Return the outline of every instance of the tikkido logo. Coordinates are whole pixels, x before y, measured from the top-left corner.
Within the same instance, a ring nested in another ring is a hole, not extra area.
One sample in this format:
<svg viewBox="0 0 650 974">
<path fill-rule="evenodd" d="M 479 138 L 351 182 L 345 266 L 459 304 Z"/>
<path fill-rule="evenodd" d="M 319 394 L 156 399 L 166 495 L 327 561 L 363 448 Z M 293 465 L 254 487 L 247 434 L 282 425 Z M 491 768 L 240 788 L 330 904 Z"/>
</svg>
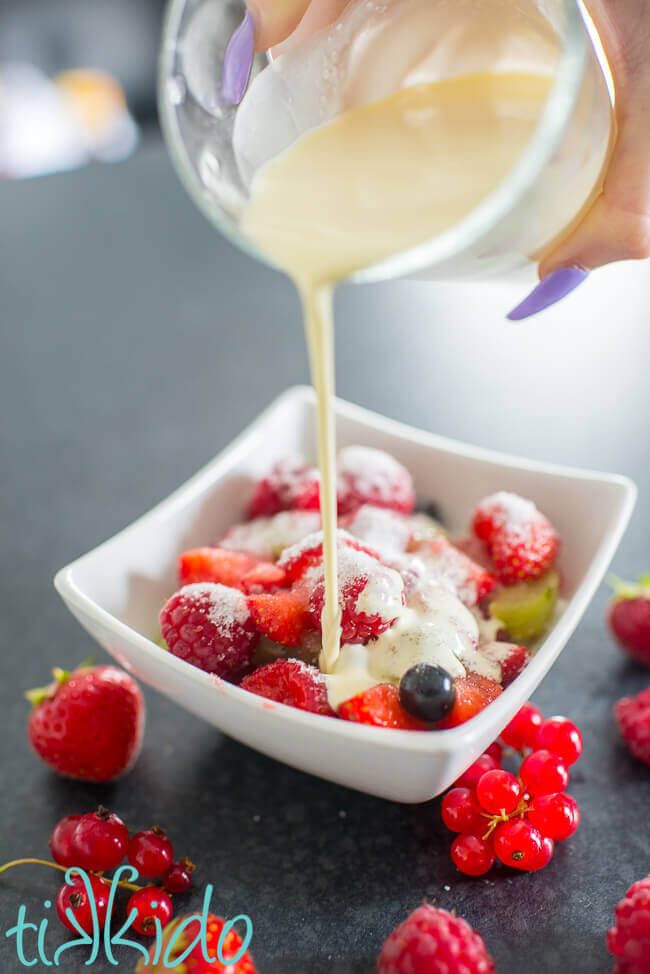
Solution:
<svg viewBox="0 0 650 974">
<path fill-rule="evenodd" d="M 88 875 L 81 867 L 70 867 L 65 873 L 65 882 L 71 884 L 78 876 L 82 880 L 90 904 L 92 916 L 92 933 L 84 932 L 70 908 L 65 909 L 67 918 L 80 935 L 78 939 L 66 941 L 58 947 L 51 960 L 47 957 L 45 941 L 49 918 L 44 917 L 38 925 L 27 920 L 25 905 L 19 905 L 16 925 L 6 931 L 6 938 L 16 937 L 17 956 L 22 966 L 31 967 L 40 962 L 46 966 L 59 966 L 61 955 L 74 948 L 91 947 L 90 954 L 83 966 L 89 966 L 98 958 L 101 947 L 108 962 L 116 967 L 120 963 L 113 955 L 113 947 L 127 947 L 142 954 L 144 967 L 155 964 L 171 970 L 177 968 L 199 944 L 206 963 L 218 962 L 226 967 L 237 963 L 249 947 L 253 933 L 253 923 L 247 914 L 238 915 L 224 924 L 217 943 L 216 957 L 210 955 L 208 947 L 208 926 L 213 885 L 206 885 L 201 912 L 189 915 L 179 922 L 172 934 L 165 942 L 160 919 L 154 918 L 155 932 L 152 952 L 143 945 L 123 937 L 137 916 L 137 910 L 133 909 L 118 932 L 111 936 L 110 929 L 117 884 L 122 878 L 133 883 L 138 877 L 138 871 L 126 864 L 117 869 L 112 878 L 104 929 L 99 924 L 96 902 Z M 242 943 L 236 954 L 224 958 L 223 949 L 229 934 L 237 923 L 241 923 L 246 930 L 241 936 Z M 36 948 L 39 956 L 28 960 L 25 954 L 25 933 L 31 930 L 37 934 Z M 180 938 L 189 926 L 198 922 L 199 932 L 181 953 L 175 953 L 181 945 Z M 47 900 L 43 903 L 47 909 L 51 908 L 51 901 Z"/>
</svg>

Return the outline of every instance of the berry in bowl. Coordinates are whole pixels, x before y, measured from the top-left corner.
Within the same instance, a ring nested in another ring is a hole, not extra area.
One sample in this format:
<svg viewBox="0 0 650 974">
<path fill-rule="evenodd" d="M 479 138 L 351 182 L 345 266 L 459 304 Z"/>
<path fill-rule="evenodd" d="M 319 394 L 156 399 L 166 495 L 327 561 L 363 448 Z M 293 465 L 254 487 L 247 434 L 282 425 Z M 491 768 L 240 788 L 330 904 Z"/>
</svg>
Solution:
<svg viewBox="0 0 650 974">
<path fill-rule="evenodd" d="M 338 783 L 397 801 L 418 802 L 442 792 L 493 741 L 536 687 L 570 637 L 609 564 L 632 510 L 636 488 L 625 478 L 518 460 L 407 428 L 344 402 L 337 402 L 339 528 L 337 538 L 342 639 L 339 657 L 328 672 L 320 672 L 320 619 L 324 595 L 317 471 L 304 457 L 314 457 L 312 391 L 299 388 L 285 394 L 212 463 L 135 524 L 58 573 L 55 586 L 83 626 L 128 669 L 225 733 L 279 760 Z M 437 518 L 416 510 L 415 496 L 436 505 Z"/>
</svg>

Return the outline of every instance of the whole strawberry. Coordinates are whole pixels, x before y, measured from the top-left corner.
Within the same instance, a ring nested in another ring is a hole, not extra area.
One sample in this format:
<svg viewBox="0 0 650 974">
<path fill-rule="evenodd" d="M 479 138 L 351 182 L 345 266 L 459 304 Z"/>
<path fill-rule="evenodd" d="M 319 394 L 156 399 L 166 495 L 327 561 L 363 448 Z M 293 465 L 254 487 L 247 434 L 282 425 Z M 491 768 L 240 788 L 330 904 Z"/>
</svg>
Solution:
<svg viewBox="0 0 650 974">
<path fill-rule="evenodd" d="M 650 575 L 645 574 L 640 576 L 638 583 L 628 583 L 613 577 L 609 580 L 615 593 L 608 608 L 608 618 L 610 629 L 623 650 L 640 662 L 650 667 Z"/>
<path fill-rule="evenodd" d="M 180 957 L 197 937 L 201 928 L 198 914 L 195 921 L 189 922 L 179 934 L 178 927 L 186 918 L 177 918 L 163 929 L 162 950 L 156 943 L 152 946 L 147 962 L 141 957 L 136 968 L 136 974 L 161 974 L 170 970 L 191 974 L 258 974 L 248 951 L 244 952 L 235 963 L 222 963 L 219 959 L 218 948 L 225 922 L 221 917 L 210 914 L 207 917 L 205 940 L 201 939 L 185 957 L 180 964 L 174 965 L 174 959 Z M 242 946 L 242 939 L 232 927 L 221 941 L 221 956 L 225 962 L 237 956 Z M 207 955 L 213 962 L 206 961 L 203 947 L 207 948 Z"/>
<path fill-rule="evenodd" d="M 26 696 L 34 705 L 28 720 L 28 735 L 30 743 L 38 755 L 50 768 L 65 776 L 93 782 L 106 782 L 118 777 L 130 769 L 137 758 L 141 747 L 145 716 L 144 700 L 136 682 L 124 671 L 112 666 L 82 666 L 71 673 L 57 668 L 53 670 L 54 680 L 49 686 L 28 692 Z"/>
</svg>

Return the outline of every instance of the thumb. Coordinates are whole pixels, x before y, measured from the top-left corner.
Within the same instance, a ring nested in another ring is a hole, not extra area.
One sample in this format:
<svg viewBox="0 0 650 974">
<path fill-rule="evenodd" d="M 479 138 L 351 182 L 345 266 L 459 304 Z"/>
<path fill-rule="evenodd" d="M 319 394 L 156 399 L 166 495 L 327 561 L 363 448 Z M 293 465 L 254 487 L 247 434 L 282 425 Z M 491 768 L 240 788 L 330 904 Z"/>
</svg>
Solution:
<svg viewBox="0 0 650 974">
<path fill-rule="evenodd" d="M 286 39 L 293 31 L 301 20 L 310 4 L 310 0 L 250 0 L 248 7 L 255 25 L 255 49 L 259 51 L 266 50 Z"/>
</svg>

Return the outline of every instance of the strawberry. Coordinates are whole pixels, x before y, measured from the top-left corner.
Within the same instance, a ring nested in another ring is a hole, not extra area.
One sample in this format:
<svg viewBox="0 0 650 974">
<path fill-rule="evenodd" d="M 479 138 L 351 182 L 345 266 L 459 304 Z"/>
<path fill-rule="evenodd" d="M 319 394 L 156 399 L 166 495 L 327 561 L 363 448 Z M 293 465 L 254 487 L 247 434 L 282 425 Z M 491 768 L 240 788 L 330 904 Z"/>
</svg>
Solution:
<svg viewBox="0 0 650 974">
<path fill-rule="evenodd" d="M 286 573 L 289 582 L 296 582 L 303 578 L 308 570 L 317 565 L 321 565 L 323 560 L 323 531 L 317 531 L 305 537 L 301 541 L 286 548 L 278 560 L 278 564 Z M 374 559 L 379 560 L 378 554 L 343 529 L 338 529 L 337 534 L 337 547 L 340 552 L 343 547 L 364 553 Z"/>
<path fill-rule="evenodd" d="M 320 476 L 318 471 L 307 464 L 301 457 L 289 457 L 279 461 L 274 465 L 269 474 L 257 483 L 248 511 L 249 519 L 271 516 L 285 510 L 303 510 L 318 511 L 320 507 Z"/>
<path fill-rule="evenodd" d="M 486 543 L 494 563 L 497 576 L 503 585 L 512 585 L 539 577 L 552 566 L 558 555 L 560 546 L 559 537 L 551 524 L 532 502 L 512 493 L 502 491 L 483 499 L 475 510 L 472 524 L 475 535 Z"/>
<path fill-rule="evenodd" d="M 342 449 L 337 456 L 337 490 L 338 512 L 341 515 L 352 513 L 365 504 L 393 510 L 406 515 L 411 514 L 415 506 L 415 491 L 412 478 L 408 470 L 393 457 L 381 450 L 360 446 L 350 446 Z"/>
<path fill-rule="evenodd" d="M 223 549 L 216 547 L 204 547 L 185 551 L 180 555 L 178 564 L 180 587 L 194 583 L 207 582 L 219 583 L 229 587 L 242 588 L 242 579 L 249 572 L 258 566 L 259 559 L 248 553 Z"/>
<path fill-rule="evenodd" d="M 479 645 L 480 653 L 499 665 L 501 669 L 501 684 L 504 688 L 510 685 L 513 681 L 526 666 L 530 659 L 530 653 L 526 647 L 513 643 L 495 641 Z"/>
<path fill-rule="evenodd" d="M 497 581 L 491 574 L 456 547 L 444 536 L 444 535 L 440 534 L 418 544 L 413 551 L 423 559 L 428 571 L 434 578 L 452 587 L 461 601 L 468 607 L 474 607 L 490 594 L 497 585 Z"/>
<path fill-rule="evenodd" d="M 259 631 L 274 641 L 292 647 L 300 645 L 305 632 L 310 626 L 309 612 L 301 596 L 291 591 L 280 591 L 273 593 L 252 594 L 248 598 L 248 605 L 254 623 Z"/>
<path fill-rule="evenodd" d="M 260 562 L 243 576 L 241 580 L 241 588 L 247 594 L 257 594 L 274 591 L 278 588 L 284 587 L 287 581 L 286 574 L 282 568 L 270 562 Z"/>
<path fill-rule="evenodd" d="M 115 779 L 131 768 L 140 752 L 144 725 L 145 705 L 139 687 L 129 674 L 115 667 L 83 665 L 71 673 L 57 668 L 53 670 L 54 682 L 47 687 L 27 692 L 26 696 L 34 705 L 28 720 L 28 735 L 30 743 L 40 758 L 52 769 L 65 776 L 93 782 L 105 782 Z"/>
<path fill-rule="evenodd" d="M 237 955 L 242 946 L 242 939 L 232 927 L 222 939 L 225 922 L 223 918 L 210 914 L 206 916 L 205 937 L 198 938 L 202 927 L 200 915 L 196 914 L 196 919 L 186 924 L 179 933 L 179 926 L 190 918 L 177 917 L 162 930 L 162 944 L 154 943 L 147 959 L 140 958 L 135 970 L 137 974 L 166 974 L 171 970 L 180 974 L 242 974 L 258 974 L 248 950 L 234 963 L 223 963 L 218 959 L 220 946 L 222 959 L 226 962 Z M 181 957 L 196 939 L 196 944 L 180 963 L 174 964 L 174 960 Z"/>
<path fill-rule="evenodd" d="M 399 701 L 399 688 L 392 684 L 378 684 L 358 694 L 341 704 L 338 711 L 341 718 L 369 725 L 407 730 L 428 730 L 428 725 L 412 716 L 403 709 Z"/>
<path fill-rule="evenodd" d="M 241 688 L 271 700 L 306 711 L 331 717 L 336 716 L 329 704 L 324 675 L 316 667 L 294 659 L 279 659 L 256 669 L 242 680 Z"/>
<path fill-rule="evenodd" d="M 615 593 L 608 608 L 608 619 L 610 628 L 621 648 L 637 661 L 650 667 L 650 575 L 645 574 L 640 576 L 638 584 L 624 582 L 614 577 L 609 580 Z"/>
<path fill-rule="evenodd" d="M 456 700 L 452 711 L 441 721 L 436 724 L 437 729 L 445 729 L 457 726 L 467 721 L 480 712 L 502 692 L 502 687 L 494 681 L 476 674 L 469 674 L 464 678 L 456 678 L 454 682 L 456 687 Z"/>
</svg>

